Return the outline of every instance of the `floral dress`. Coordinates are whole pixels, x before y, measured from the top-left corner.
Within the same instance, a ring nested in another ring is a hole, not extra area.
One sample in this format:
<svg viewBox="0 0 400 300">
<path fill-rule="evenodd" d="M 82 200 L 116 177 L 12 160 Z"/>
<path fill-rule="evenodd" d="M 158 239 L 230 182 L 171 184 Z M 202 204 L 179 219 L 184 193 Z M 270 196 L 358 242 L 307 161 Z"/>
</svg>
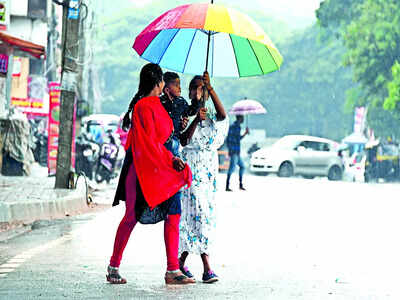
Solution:
<svg viewBox="0 0 400 300">
<path fill-rule="evenodd" d="M 188 145 L 183 148 L 182 153 L 182 158 L 190 167 L 192 171 L 193 179 L 191 187 L 183 190 L 182 199 L 182 212 L 180 226 L 180 240 L 179 253 L 186 252 L 197 254 L 209 254 L 210 243 L 212 244 L 215 225 L 215 208 L 216 182 L 216 178 L 218 171 L 218 148 L 223 144 L 227 134 L 229 125 L 229 121 L 228 117 L 221 121 L 217 121 L 215 113 L 210 113 L 205 120 L 198 125 L 194 134 Z"/>
</svg>

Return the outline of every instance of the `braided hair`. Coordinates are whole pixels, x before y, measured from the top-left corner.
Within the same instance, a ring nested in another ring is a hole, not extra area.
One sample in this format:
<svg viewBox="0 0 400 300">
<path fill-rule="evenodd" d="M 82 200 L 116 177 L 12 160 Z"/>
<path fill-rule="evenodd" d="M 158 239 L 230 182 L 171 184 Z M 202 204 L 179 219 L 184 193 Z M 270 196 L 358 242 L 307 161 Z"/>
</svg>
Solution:
<svg viewBox="0 0 400 300">
<path fill-rule="evenodd" d="M 149 94 L 157 84 L 163 81 L 163 74 L 162 70 L 158 64 L 148 63 L 141 69 L 140 76 L 139 86 L 137 92 L 130 102 L 128 110 L 124 116 L 122 124 L 122 128 L 124 131 L 128 131 L 130 127 L 131 123 L 131 116 L 130 116 L 134 109 L 135 104 L 142 98 Z"/>
</svg>

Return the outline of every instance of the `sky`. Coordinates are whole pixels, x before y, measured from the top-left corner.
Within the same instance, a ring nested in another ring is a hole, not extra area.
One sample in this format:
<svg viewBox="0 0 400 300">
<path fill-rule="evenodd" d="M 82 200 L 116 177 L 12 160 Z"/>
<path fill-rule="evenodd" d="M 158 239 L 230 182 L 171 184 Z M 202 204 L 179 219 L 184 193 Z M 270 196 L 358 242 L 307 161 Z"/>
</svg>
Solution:
<svg viewBox="0 0 400 300">
<path fill-rule="evenodd" d="M 270 14 L 276 17 L 276 19 L 285 21 L 289 25 L 292 27 L 303 27 L 311 25 L 315 20 L 315 10 L 319 7 L 321 0 L 282 0 L 278 1 L 266 0 L 249 0 L 249 2 L 255 3 L 251 6 L 259 6 L 264 10 L 266 14 Z M 152 0 L 129 0 L 133 6 L 144 6 L 152 2 Z M 218 3 L 218 0 L 214 0 L 214 3 Z M 201 2 L 207 2 L 205 0 Z M 190 1 L 188 0 L 188 4 Z"/>
<path fill-rule="evenodd" d="M 266 9 L 270 9 L 271 12 L 280 13 L 290 13 L 295 16 L 310 17 L 315 17 L 314 11 L 318 8 L 320 4 L 320 0 L 284 0 L 276 1 L 256 0 L 257 4 Z"/>
<path fill-rule="evenodd" d="M 293 27 L 302 26 L 300 27 L 311 25 L 316 19 L 315 14 L 315 10 L 319 8 L 321 0 L 283 0 L 277 1 L 259 0 L 255 0 L 259 6 L 263 8 L 266 13 L 270 13 L 278 19 L 280 19 L 284 21 Z"/>
</svg>

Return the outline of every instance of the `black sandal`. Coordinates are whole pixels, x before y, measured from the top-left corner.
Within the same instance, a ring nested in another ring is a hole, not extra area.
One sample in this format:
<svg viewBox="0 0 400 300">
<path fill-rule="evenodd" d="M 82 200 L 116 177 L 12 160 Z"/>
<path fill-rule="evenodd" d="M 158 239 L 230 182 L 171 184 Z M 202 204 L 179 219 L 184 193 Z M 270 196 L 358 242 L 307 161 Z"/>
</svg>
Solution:
<svg viewBox="0 0 400 300">
<path fill-rule="evenodd" d="M 118 268 L 114 267 L 113 267 L 109 265 L 107 268 L 107 272 L 108 274 L 106 276 L 107 281 L 111 284 L 126 284 L 127 282 L 127 280 L 120 275 L 119 272 Z"/>
</svg>

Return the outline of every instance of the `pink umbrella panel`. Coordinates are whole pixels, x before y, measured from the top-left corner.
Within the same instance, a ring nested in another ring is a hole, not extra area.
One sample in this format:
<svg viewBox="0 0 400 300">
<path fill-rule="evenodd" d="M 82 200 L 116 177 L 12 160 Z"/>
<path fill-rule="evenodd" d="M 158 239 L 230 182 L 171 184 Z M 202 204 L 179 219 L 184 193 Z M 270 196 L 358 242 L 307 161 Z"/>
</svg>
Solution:
<svg viewBox="0 0 400 300">
<path fill-rule="evenodd" d="M 259 114 L 263 114 L 267 113 L 266 109 L 262 106 L 262 104 L 255 100 L 248 99 L 244 99 L 236 102 L 232 107 L 229 112 L 229 114 L 234 115 L 240 115 Z"/>
</svg>

